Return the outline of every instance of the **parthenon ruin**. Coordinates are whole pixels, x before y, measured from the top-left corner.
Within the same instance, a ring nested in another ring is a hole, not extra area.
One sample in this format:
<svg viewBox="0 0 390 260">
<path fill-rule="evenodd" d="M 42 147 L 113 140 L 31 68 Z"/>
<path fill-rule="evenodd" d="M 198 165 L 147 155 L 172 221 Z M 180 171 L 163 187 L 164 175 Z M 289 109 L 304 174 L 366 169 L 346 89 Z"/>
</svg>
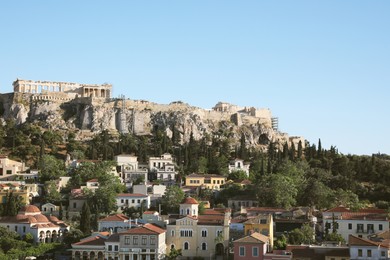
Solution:
<svg viewBox="0 0 390 260">
<path fill-rule="evenodd" d="M 38 81 L 17 79 L 13 83 L 14 92 L 24 93 L 39 94 L 45 95 L 57 93 L 65 93 L 70 98 L 81 97 L 104 98 L 111 98 L 112 86 L 111 84 L 83 84 L 67 82 Z"/>
</svg>

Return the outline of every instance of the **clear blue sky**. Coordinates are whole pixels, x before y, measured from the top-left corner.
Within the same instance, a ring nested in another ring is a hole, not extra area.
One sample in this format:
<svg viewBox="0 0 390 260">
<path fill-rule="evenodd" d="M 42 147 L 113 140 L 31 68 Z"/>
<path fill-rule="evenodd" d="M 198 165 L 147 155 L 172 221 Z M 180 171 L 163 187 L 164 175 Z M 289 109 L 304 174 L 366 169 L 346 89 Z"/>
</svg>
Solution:
<svg viewBox="0 0 390 260">
<path fill-rule="evenodd" d="M 85 83 L 112 83 L 114 88 L 113 97 L 123 94 L 129 99 L 144 99 L 159 103 L 168 103 L 179 100 L 204 108 L 212 108 L 219 100 L 239 105 L 270 108 L 274 116 L 279 117 L 280 130 L 291 135 L 303 136 L 312 143 L 317 144 L 319 137 L 325 149 L 334 144 L 342 154 L 353 154 L 390 153 L 390 1 L 325 0 L 321 1 L 221 1 L 50 1 L 0 1 L 0 93 L 12 92 L 12 82 L 17 78 L 37 80 L 66 81 Z"/>
</svg>

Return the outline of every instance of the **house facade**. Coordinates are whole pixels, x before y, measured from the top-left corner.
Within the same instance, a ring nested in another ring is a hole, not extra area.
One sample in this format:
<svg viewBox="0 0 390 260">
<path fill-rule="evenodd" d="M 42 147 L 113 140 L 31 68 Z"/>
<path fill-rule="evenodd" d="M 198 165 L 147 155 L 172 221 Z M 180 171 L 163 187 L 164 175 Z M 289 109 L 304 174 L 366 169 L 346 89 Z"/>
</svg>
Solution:
<svg viewBox="0 0 390 260">
<path fill-rule="evenodd" d="M 2 155 L 0 155 L 0 180 L 13 180 L 13 178 L 19 174 L 23 173 L 28 169 L 23 162 L 19 162 L 14 160 L 9 159 L 8 156 Z"/>
<path fill-rule="evenodd" d="M 147 195 L 135 193 L 136 194 L 128 193 L 121 193 L 116 195 L 116 204 L 120 212 L 127 208 L 132 208 L 130 207 L 138 208 L 142 207 L 143 204 L 144 208 L 144 209 L 148 209 L 150 206 L 150 197 Z"/>
<path fill-rule="evenodd" d="M 165 236 L 165 230 L 162 229 L 152 224 L 146 224 L 142 226 L 129 229 L 119 233 L 111 234 L 108 232 L 101 232 L 81 240 L 80 242 L 72 244 L 72 259 L 79 260 L 79 259 L 118 260 L 148 260 L 163 259 L 166 253 Z"/>
<path fill-rule="evenodd" d="M 268 237 L 256 232 L 242 238 L 238 239 L 233 242 L 234 248 L 234 260 L 245 260 L 264 259 L 264 255 L 268 252 L 270 238 Z"/>
<path fill-rule="evenodd" d="M 364 238 L 360 238 L 352 235 L 350 235 L 349 239 L 350 259 L 353 260 L 367 259 L 378 260 L 390 259 L 390 243 L 385 243 L 375 242 Z"/>
<path fill-rule="evenodd" d="M 213 190 L 220 190 L 222 186 L 226 183 L 226 177 L 220 175 L 212 174 L 196 174 L 194 173 L 187 176 L 186 175 L 185 186 L 202 187 L 200 186 Z"/>
<path fill-rule="evenodd" d="M 246 176 L 249 177 L 249 169 L 250 165 L 248 164 L 244 164 L 244 160 L 240 159 L 236 159 L 232 161 L 231 160 L 228 166 L 229 173 L 231 173 L 235 171 L 241 171 L 245 172 Z"/>
<path fill-rule="evenodd" d="M 244 222 L 244 231 L 246 235 L 249 235 L 254 232 L 259 233 L 269 238 L 269 242 L 268 242 L 272 249 L 273 245 L 274 236 L 273 232 L 274 226 L 273 218 L 271 214 L 261 214 Z"/>
<path fill-rule="evenodd" d="M 326 229 L 331 230 L 332 228 L 333 222 L 337 223 L 337 231 L 345 240 L 348 243 L 349 236 L 351 235 L 362 238 L 367 238 L 371 235 L 375 233 L 384 231 L 389 230 L 389 220 L 387 214 L 378 213 L 362 212 L 342 212 L 339 216 L 335 216 L 323 218 L 323 229 L 326 230 Z"/>
<path fill-rule="evenodd" d="M 210 259 L 219 256 L 226 256 L 229 240 L 230 209 L 206 209 L 202 215 L 199 215 L 198 209 L 199 203 L 194 199 L 188 196 L 180 205 L 180 215 L 172 217 L 167 225 L 167 236 L 166 234 L 167 254 L 173 249 L 182 249 L 182 258 L 193 257 L 202 257 L 206 259 Z"/>
</svg>

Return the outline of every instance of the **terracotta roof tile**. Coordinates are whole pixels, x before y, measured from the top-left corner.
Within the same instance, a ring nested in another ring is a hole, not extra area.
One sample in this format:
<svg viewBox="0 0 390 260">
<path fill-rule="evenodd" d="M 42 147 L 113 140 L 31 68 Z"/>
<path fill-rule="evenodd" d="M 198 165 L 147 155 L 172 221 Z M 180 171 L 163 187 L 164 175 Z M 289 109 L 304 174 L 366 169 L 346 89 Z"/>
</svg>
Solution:
<svg viewBox="0 0 390 260">
<path fill-rule="evenodd" d="M 260 243 L 264 244 L 269 242 L 269 237 L 266 236 L 256 232 L 253 233 L 243 238 L 239 239 L 233 242 L 236 243 L 236 242 L 243 243 Z"/>
<path fill-rule="evenodd" d="M 345 212 L 347 213 L 342 213 L 341 218 L 344 220 L 384 220 L 384 221 L 388 219 L 387 214 L 368 213 L 360 212 Z"/>
<path fill-rule="evenodd" d="M 110 222 L 114 221 L 123 222 L 127 220 L 128 220 L 130 219 L 126 216 L 122 214 L 114 214 L 116 215 L 111 215 L 99 220 L 99 222 Z"/>
<path fill-rule="evenodd" d="M 72 244 L 73 245 L 80 245 L 87 246 L 85 245 L 94 246 L 102 246 L 106 245 L 103 243 L 107 240 L 106 239 L 99 236 L 93 236 L 95 237 L 88 238 L 79 242 Z"/>
<path fill-rule="evenodd" d="M 149 235 L 157 234 L 161 234 L 166 232 L 165 230 L 152 224 L 146 224 L 143 226 L 139 227 L 130 229 L 119 234 L 125 234 L 151 234 Z"/>
<path fill-rule="evenodd" d="M 339 207 L 335 207 L 330 209 L 324 212 L 332 213 L 335 212 L 335 213 L 338 212 L 349 212 L 351 211 L 347 208 L 343 206 L 337 206 Z"/>
<path fill-rule="evenodd" d="M 187 197 L 180 203 L 183 204 L 199 204 L 197 200 L 191 197 Z"/>
</svg>

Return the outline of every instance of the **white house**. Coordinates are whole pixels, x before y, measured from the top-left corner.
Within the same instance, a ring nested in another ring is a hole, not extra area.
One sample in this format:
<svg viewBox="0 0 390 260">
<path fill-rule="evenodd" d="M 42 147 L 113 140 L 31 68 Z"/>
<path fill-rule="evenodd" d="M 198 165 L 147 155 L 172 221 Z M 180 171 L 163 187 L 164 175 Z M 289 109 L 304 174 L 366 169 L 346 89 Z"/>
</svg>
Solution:
<svg viewBox="0 0 390 260">
<path fill-rule="evenodd" d="M 58 216 L 59 212 L 59 206 L 57 206 L 51 203 L 46 203 L 41 206 L 41 210 L 42 214 L 47 215 L 53 215 Z"/>
<path fill-rule="evenodd" d="M 134 207 L 135 208 L 140 208 L 142 204 L 144 205 L 144 209 L 148 209 L 150 206 L 150 197 L 147 195 L 135 193 L 136 194 L 130 193 L 122 193 L 117 195 L 116 200 L 116 204 L 118 207 L 118 211 L 122 211 L 126 208 Z"/>
<path fill-rule="evenodd" d="M 245 172 L 248 177 L 249 177 L 249 169 L 250 165 L 248 164 L 244 164 L 244 160 L 240 159 L 236 159 L 232 161 L 231 160 L 228 166 L 229 173 L 231 173 L 235 171 L 241 171 Z"/>
<path fill-rule="evenodd" d="M 98 221 L 98 230 L 101 231 L 107 231 L 111 232 L 118 233 L 138 225 L 136 219 L 134 223 L 132 223 L 130 218 L 122 214 L 113 214 L 115 215 L 110 215 L 106 217 L 99 220 Z"/>
<path fill-rule="evenodd" d="M 163 259 L 166 253 L 165 232 L 166 231 L 152 224 L 144 224 L 146 225 L 130 229 L 129 229 L 119 233 L 111 234 L 111 235 L 107 232 L 101 232 L 84 239 L 77 243 L 72 244 L 72 259 L 78 260 L 81 259 L 103 259 L 142 260 L 152 260 Z"/>
<path fill-rule="evenodd" d="M 389 221 L 388 217 L 386 213 L 376 213 L 383 211 L 377 209 L 373 210 L 364 209 L 357 212 L 344 212 L 338 215 L 327 216 L 323 217 L 323 230 L 332 230 L 333 222 L 337 223 L 337 231 L 345 240 L 348 243 L 349 236 L 351 235 L 362 238 L 367 238 L 371 235 L 375 233 L 384 231 L 389 230 Z"/>
<path fill-rule="evenodd" d="M 381 260 L 390 259 L 390 245 L 388 242 L 386 243 L 375 242 L 367 239 L 361 238 L 351 235 L 349 236 L 350 260 L 364 260 L 368 259 L 377 260 Z"/>
</svg>

